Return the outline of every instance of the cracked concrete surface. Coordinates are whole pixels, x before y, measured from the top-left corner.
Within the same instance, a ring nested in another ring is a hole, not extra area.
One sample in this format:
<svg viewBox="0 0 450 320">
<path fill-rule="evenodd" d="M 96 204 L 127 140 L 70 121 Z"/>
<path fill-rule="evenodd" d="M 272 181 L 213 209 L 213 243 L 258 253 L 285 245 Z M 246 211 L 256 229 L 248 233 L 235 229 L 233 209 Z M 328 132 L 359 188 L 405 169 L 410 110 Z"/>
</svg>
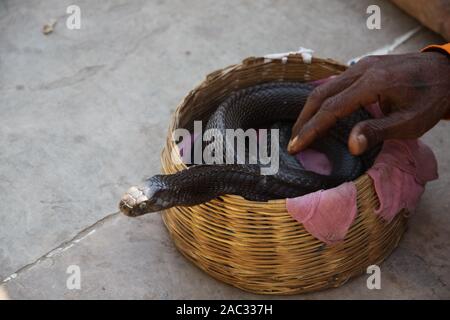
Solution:
<svg viewBox="0 0 450 320">
<path fill-rule="evenodd" d="M 97 228 L 101 227 L 104 223 L 115 216 L 121 214 L 117 211 L 116 213 L 110 214 L 101 219 L 77 233 L 73 238 L 60 244 L 55 248 L 48 252 L 43 255 L 36 260 L 22 267 L 18 270 L 4 279 L 3 278 L 2 283 L 7 283 L 21 275 L 23 273 L 31 269 L 35 266 L 43 262 L 47 259 L 51 259 L 56 256 L 70 249 L 78 243 L 95 233 Z"/>
<path fill-rule="evenodd" d="M 2 203 L 0 214 L 0 279 L 8 280 L 0 286 L 0 296 L 16 299 L 148 298 L 259 298 L 212 279 L 183 258 L 174 248 L 158 214 L 132 219 L 114 213 L 121 194 L 131 185 L 159 171 L 159 154 L 164 141 L 170 115 L 181 98 L 209 72 L 249 56 L 294 50 L 299 46 L 313 48 L 317 55 L 343 61 L 385 47 L 417 26 L 417 22 L 386 1 L 329 0 L 283 1 L 182 1 L 76 1 L 82 12 L 82 30 L 68 30 L 65 26 L 65 9 L 72 1 L 0 1 L 0 163 L 0 191 Z M 449 124 L 441 123 L 424 137 L 436 153 L 440 167 L 440 179 L 429 184 L 418 209 L 411 219 L 409 229 L 399 247 L 382 266 L 382 291 L 367 291 L 363 275 L 340 288 L 291 298 L 368 298 L 450 298 L 450 266 L 448 246 L 450 238 L 448 185 L 450 181 Z M 417 50 L 427 44 L 442 42 L 440 37 L 425 29 L 421 30 L 394 50 L 398 53 Z M 382 30 L 367 30 L 365 23 L 367 6 L 374 3 L 380 5 L 382 12 Z M 66 289 L 67 266 L 79 264 L 82 274 L 82 290 Z M 41 33 L 42 26 L 52 19 L 58 21 L 52 34 L 45 36 Z"/>
</svg>

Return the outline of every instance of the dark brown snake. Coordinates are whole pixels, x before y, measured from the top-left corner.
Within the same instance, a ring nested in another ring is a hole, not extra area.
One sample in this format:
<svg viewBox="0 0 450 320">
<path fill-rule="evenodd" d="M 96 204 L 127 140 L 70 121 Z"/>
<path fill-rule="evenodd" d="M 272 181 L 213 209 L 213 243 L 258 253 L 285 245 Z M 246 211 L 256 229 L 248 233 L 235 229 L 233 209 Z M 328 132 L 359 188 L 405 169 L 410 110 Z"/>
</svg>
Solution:
<svg viewBox="0 0 450 320">
<path fill-rule="evenodd" d="M 271 175 L 261 175 L 262 163 L 250 164 L 247 159 L 243 164 L 203 164 L 193 165 L 182 171 L 173 174 L 153 176 L 145 181 L 143 186 L 130 188 L 122 198 L 119 205 L 121 211 L 128 216 L 139 216 L 146 213 L 159 211 L 175 206 L 190 206 L 206 202 L 225 194 L 235 194 L 254 201 L 263 201 L 295 197 L 319 190 L 332 188 L 344 182 L 353 180 L 366 171 L 372 164 L 381 147 L 379 146 L 360 156 L 354 156 L 349 153 L 347 143 L 350 132 L 356 123 L 371 118 L 364 109 L 359 109 L 346 118 L 340 119 L 327 135 L 319 139 L 311 147 L 325 154 L 331 162 L 333 167 L 330 175 L 323 175 L 306 170 L 297 159 L 286 152 L 292 124 L 296 120 L 308 97 L 314 87 L 308 84 L 292 82 L 277 82 L 254 86 L 234 92 L 219 105 L 208 121 L 205 132 L 209 129 L 216 129 L 225 137 L 225 129 L 241 129 L 258 128 L 270 126 L 274 129 L 279 129 L 279 171 Z M 223 140 L 224 147 L 229 141 Z M 267 142 L 270 146 L 270 135 Z"/>
</svg>

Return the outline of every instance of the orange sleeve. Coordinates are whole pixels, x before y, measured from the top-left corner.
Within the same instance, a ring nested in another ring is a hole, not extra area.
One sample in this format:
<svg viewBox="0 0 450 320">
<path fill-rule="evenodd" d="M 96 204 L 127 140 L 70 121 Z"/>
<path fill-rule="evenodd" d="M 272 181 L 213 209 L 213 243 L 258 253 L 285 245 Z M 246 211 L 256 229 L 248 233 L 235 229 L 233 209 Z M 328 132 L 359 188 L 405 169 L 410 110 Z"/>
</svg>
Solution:
<svg viewBox="0 0 450 320">
<path fill-rule="evenodd" d="M 434 51 L 443 53 L 450 57 L 450 43 L 446 43 L 448 44 L 438 45 L 430 45 L 426 47 L 421 50 L 423 52 L 430 51 Z M 448 114 L 444 116 L 444 119 L 449 120 L 450 120 L 450 110 Z"/>
<path fill-rule="evenodd" d="M 450 56 L 450 43 L 446 43 L 448 44 L 438 45 L 430 45 L 426 47 L 421 50 L 422 52 L 429 51 L 434 51 L 441 52 Z"/>
</svg>

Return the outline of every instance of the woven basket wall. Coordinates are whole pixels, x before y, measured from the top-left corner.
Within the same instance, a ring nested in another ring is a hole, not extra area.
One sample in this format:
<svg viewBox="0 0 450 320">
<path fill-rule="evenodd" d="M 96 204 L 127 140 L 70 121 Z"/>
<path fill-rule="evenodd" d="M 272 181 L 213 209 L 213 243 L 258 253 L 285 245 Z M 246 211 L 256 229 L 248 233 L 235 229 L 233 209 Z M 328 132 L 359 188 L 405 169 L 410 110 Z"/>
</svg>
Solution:
<svg viewBox="0 0 450 320">
<path fill-rule="evenodd" d="M 244 290 L 261 294 L 294 294 L 340 286 L 352 277 L 364 273 L 369 265 L 381 263 L 397 245 L 406 228 L 407 216 L 405 211 L 398 215 L 391 223 L 386 223 L 372 212 L 379 204 L 369 175 L 363 175 L 355 181 L 358 192 L 357 200 L 358 214 L 344 241 L 336 245 L 329 246 L 317 240 L 289 215 L 285 207 L 285 199 L 266 202 L 256 202 L 248 201 L 239 196 L 227 195 L 204 204 L 191 207 L 175 207 L 163 212 L 163 219 L 177 248 L 184 255 L 196 265 L 215 278 Z M 313 58 L 311 65 L 304 63 L 300 55 L 293 54 L 285 61 L 260 58 L 249 58 L 240 63 L 212 73 L 199 85 L 186 96 L 175 112 L 162 156 L 163 172 L 169 174 L 186 168 L 178 157 L 178 149 L 171 139 L 171 132 L 176 128 L 192 129 L 194 120 L 206 120 L 222 100 L 235 90 L 270 81 L 309 81 L 321 79 L 344 71 L 346 67 L 330 60 Z"/>
</svg>

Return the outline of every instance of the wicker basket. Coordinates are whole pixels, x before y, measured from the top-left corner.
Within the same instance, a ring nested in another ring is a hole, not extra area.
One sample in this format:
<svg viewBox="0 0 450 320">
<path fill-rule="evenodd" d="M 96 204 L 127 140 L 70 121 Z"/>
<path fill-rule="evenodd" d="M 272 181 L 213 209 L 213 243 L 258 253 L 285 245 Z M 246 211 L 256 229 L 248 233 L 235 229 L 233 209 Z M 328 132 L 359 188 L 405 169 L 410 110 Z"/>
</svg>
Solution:
<svg viewBox="0 0 450 320">
<path fill-rule="evenodd" d="M 163 219 L 177 248 L 192 262 L 215 278 L 247 291 L 260 294 L 294 294 L 340 286 L 350 278 L 365 272 L 369 265 L 381 263 L 397 245 L 406 227 L 407 215 L 405 210 L 390 223 L 386 223 L 372 212 L 379 204 L 370 176 L 364 175 L 356 180 L 358 213 L 344 241 L 332 246 L 326 245 L 315 238 L 304 229 L 303 225 L 294 220 L 286 210 L 284 200 L 275 200 L 267 202 L 256 202 L 248 201 L 239 196 L 229 195 L 223 196 L 204 204 L 191 207 L 175 207 L 163 212 Z M 333 61 L 313 58 L 311 63 L 304 63 L 300 55 L 290 54 L 287 60 L 256 58 L 251 57 L 240 63 L 212 73 L 198 86 L 186 96 L 175 112 L 170 128 L 166 146 L 162 154 L 163 172 L 172 173 L 186 168 L 180 161 L 173 161 L 177 146 L 171 141 L 171 131 L 176 128 L 192 128 L 193 121 L 207 119 L 218 104 L 234 90 L 270 81 L 308 81 L 321 79 L 342 72 L 346 67 Z"/>
</svg>

